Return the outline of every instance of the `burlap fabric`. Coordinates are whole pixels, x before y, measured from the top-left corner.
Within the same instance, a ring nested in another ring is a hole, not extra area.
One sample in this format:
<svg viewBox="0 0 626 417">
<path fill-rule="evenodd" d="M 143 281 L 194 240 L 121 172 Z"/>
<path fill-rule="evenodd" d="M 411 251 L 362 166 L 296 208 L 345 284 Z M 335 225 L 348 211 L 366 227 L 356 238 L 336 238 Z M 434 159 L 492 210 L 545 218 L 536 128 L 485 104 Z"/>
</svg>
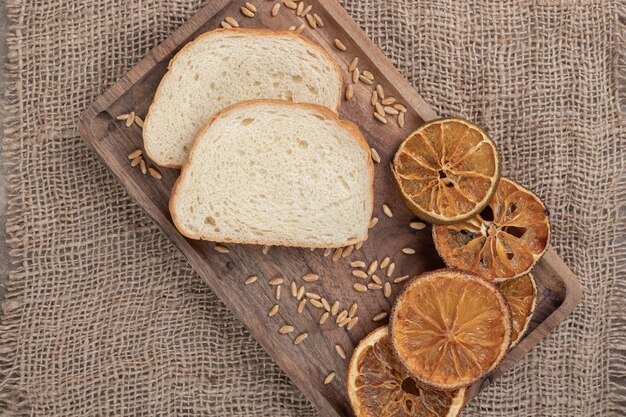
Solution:
<svg viewBox="0 0 626 417">
<path fill-rule="evenodd" d="M 73 415 L 149 415 L 310 416 L 317 412 L 188 266 L 184 260 L 82 142 L 75 128 L 80 114 L 90 102 L 202 5 L 198 0 L 9 0 L 8 56 L 4 155 L 9 184 L 8 233 L 13 258 L 2 320 L 0 350 L 0 407 L 6 415 L 68 416 Z M 572 317 L 468 407 L 467 416 L 623 416 L 626 393 L 618 384 L 626 377 L 624 299 L 626 295 L 623 234 L 624 183 L 623 179 L 626 129 L 618 101 L 625 97 L 619 83 L 626 71 L 623 1 L 348 0 L 344 2 L 350 13 L 439 114 L 468 117 L 487 127 L 500 146 L 506 174 L 535 189 L 545 200 L 553 215 L 553 245 L 582 281 L 585 299 Z"/>
</svg>

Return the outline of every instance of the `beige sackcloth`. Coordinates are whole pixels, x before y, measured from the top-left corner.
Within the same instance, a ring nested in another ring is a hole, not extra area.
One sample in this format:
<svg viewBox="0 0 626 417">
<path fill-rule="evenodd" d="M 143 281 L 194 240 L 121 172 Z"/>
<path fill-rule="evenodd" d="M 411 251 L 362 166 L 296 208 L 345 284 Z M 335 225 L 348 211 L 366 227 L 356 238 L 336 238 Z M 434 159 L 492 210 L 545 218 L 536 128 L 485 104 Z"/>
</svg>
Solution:
<svg viewBox="0 0 626 417">
<path fill-rule="evenodd" d="M 121 415 L 312 416 L 318 413 L 187 264 L 185 260 L 80 139 L 76 127 L 80 115 L 92 101 L 203 5 L 199 0 L 7 0 L 9 23 L 4 159 L 9 193 L 7 226 L 12 260 L 0 331 L 0 415 L 73 416 L 116 416 Z M 625 1 L 547 0 L 344 0 L 349 13 L 440 115 L 464 116 L 488 128 L 502 154 L 504 173 L 533 189 L 545 200 L 552 214 L 553 246 L 581 280 L 585 298 L 572 316 L 468 406 L 465 416 L 540 417 L 616 416 L 625 414 L 626 390 L 618 383 L 626 378 L 625 262 L 624 225 L 626 125 L 618 102 L 626 97 Z"/>
</svg>

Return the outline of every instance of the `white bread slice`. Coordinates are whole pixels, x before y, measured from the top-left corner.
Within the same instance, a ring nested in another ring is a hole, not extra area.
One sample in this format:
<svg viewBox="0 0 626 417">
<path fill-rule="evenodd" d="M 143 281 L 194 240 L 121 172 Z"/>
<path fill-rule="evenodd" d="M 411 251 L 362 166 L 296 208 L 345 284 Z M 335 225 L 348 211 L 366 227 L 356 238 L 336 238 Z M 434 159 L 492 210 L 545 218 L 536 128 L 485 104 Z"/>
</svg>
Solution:
<svg viewBox="0 0 626 417">
<path fill-rule="evenodd" d="M 145 121 L 143 130 L 144 146 L 148 155 L 155 163 L 166 167 L 179 168 L 185 161 L 196 132 L 215 114 L 231 104 L 250 99 L 282 99 L 319 104 L 336 111 L 341 101 L 342 78 L 340 69 L 330 55 L 320 47 L 292 31 L 277 31 L 261 29 L 218 29 L 204 34 L 188 44 L 171 60 L 168 71 L 161 81 Z"/>
<path fill-rule="evenodd" d="M 172 191 L 170 210 L 175 225 L 182 234 L 190 238 L 214 241 L 308 247 L 340 247 L 366 240 L 373 207 L 373 185 L 374 169 L 369 147 L 355 123 L 340 120 L 336 114 L 323 106 L 276 100 L 254 100 L 236 104 L 217 114 L 197 135 L 188 159 Z"/>
</svg>

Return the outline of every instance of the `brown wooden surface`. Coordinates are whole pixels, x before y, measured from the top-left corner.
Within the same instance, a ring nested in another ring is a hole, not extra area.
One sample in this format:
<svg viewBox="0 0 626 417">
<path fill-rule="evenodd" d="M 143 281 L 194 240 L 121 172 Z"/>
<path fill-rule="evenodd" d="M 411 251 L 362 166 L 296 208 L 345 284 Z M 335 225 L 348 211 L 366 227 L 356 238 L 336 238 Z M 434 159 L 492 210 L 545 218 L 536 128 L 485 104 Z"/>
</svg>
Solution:
<svg viewBox="0 0 626 417">
<path fill-rule="evenodd" d="M 142 147 L 141 130 L 135 125 L 127 129 L 115 116 L 132 111 L 144 116 L 171 56 L 186 43 L 204 32 L 218 27 L 225 16 L 233 16 L 244 27 L 265 27 L 284 30 L 303 21 L 283 5 L 278 16 L 272 19 L 269 12 L 274 2 L 254 1 L 259 10 L 255 18 L 245 18 L 239 11 L 243 1 L 218 0 L 210 3 L 150 53 L 123 78 L 94 102 L 81 119 L 79 129 L 86 142 L 175 245 L 179 248 L 195 270 L 248 328 L 260 344 L 325 416 L 351 416 L 344 385 L 347 363 L 335 353 L 334 344 L 341 344 L 348 355 L 363 336 L 386 321 L 375 323 L 371 320 L 376 313 L 389 310 L 402 285 L 393 285 L 392 298 L 385 299 L 381 290 L 358 294 L 351 286 L 358 280 L 351 276 L 350 260 L 370 261 L 390 256 L 397 265 L 395 277 L 406 274 L 414 275 L 443 266 L 433 246 L 429 227 L 421 231 L 411 230 L 407 225 L 414 218 L 404 206 L 393 184 L 388 164 L 401 140 L 419 125 L 438 116 L 387 60 L 335 0 L 312 1 L 313 9 L 324 21 L 326 27 L 315 30 L 306 28 L 303 34 L 328 50 L 344 70 L 344 85 L 348 83 L 347 67 L 354 56 L 359 56 L 359 68 L 371 70 L 388 95 L 395 97 L 408 108 L 406 128 L 400 129 L 394 121 L 385 126 L 373 118 L 369 98 L 373 87 L 360 83 L 355 86 L 355 97 L 340 107 L 341 117 L 358 123 L 371 146 L 377 149 L 382 159 L 376 170 L 374 215 L 381 219 L 362 249 L 336 262 L 324 257 L 321 250 L 273 248 L 264 256 L 259 246 L 230 244 L 230 254 L 218 254 L 211 243 L 187 240 L 180 235 L 172 224 L 168 209 L 169 192 L 178 174 L 177 170 L 160 169 L 164 178 L 159 181 L 130 167 L 127 153 Z M 582 296 L 577 279 L 551 248 L 534 270 L 539 290 L 538 306 L 528 334 L 492 375 L 471 388 L 472 397 L 492 380 L 507 370 L 571 313 Z M 293 280 L 332 301 L 339 300 L 343 309 L 357 301 L 359 322 L 350 332 L 338 327 L 332 319 L 322 326 L 317 323 L 322 312 L 308 304 L 302 315 L 297 313 L 297 302 L 290 294 L 289 285 Z M 275 303 L 275 289 L 268 284 L 269 279 L 278 276 L 284 277 L 279 314 L 271 318 L 266 313 Z M 290 335 L 280 335 L 276 330 L 285 323 L 295 326 L 297 331 Z M 300 278 L 309 271 L 319 274 L 322 278 L 314 283 L 306 283 Z M 291 342 L 302 331 L 310 335 L 301 345 L 295 346 Z M 340 38 L 349 49 L 342 53 L 332 45 L 335 38 Z M 387 218 L 380 208 L 384 202 L 392 208 L 395 217 Z M 323 384 L 324 377 L 331 371 L 338 373 L 335 381 L 328 385 Z M 245 287 L 244 280 L 251 275 L 259 275 L 259 282 Z M 417 249 L 417 255 L 402 255 L 401 249 L 407 246 Z"/>
</svg>

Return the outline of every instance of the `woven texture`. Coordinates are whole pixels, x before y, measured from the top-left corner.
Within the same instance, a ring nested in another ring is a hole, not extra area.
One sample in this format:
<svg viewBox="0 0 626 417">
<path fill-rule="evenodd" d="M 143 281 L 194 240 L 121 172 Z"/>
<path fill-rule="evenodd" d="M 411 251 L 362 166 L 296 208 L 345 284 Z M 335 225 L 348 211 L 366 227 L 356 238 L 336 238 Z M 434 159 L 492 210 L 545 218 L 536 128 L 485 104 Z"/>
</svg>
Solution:
<svg viewBox="0 0 626 417">
<path fill-rule="evenodd" d="M 12 263 L 0 330 L 0 413 L 7 415 L 65 416 L 76 415 L 146 415 L 313 416 L 316 411 L 248 334 L 246 330 L 196 276 L 184 260 L 81 141 L 74 127 L 86 106 L 202 5 L 198 0 L 8 0 L 9 27 L 4 155 L 9 185 L 8 229 Z M 553 246 L 583 282 L 584 300 L 574 314 L 515 367 L 468 406 L 466 416 L 623 416 L 626 394 L 618 381 L 626 379 L 624 301 L 626 297 L 624 229 L 624 172 L 626 128 L 618 100 L 626 98 L 625 12 L 623 1 L 561 0 L 419 0 L 345 0 L 342 4 L 439 114 L 465 117 L 487 127 L 502 152 L 504 173 L 536 191 L 550 207 L 553 221 Z"/>
</svg>

